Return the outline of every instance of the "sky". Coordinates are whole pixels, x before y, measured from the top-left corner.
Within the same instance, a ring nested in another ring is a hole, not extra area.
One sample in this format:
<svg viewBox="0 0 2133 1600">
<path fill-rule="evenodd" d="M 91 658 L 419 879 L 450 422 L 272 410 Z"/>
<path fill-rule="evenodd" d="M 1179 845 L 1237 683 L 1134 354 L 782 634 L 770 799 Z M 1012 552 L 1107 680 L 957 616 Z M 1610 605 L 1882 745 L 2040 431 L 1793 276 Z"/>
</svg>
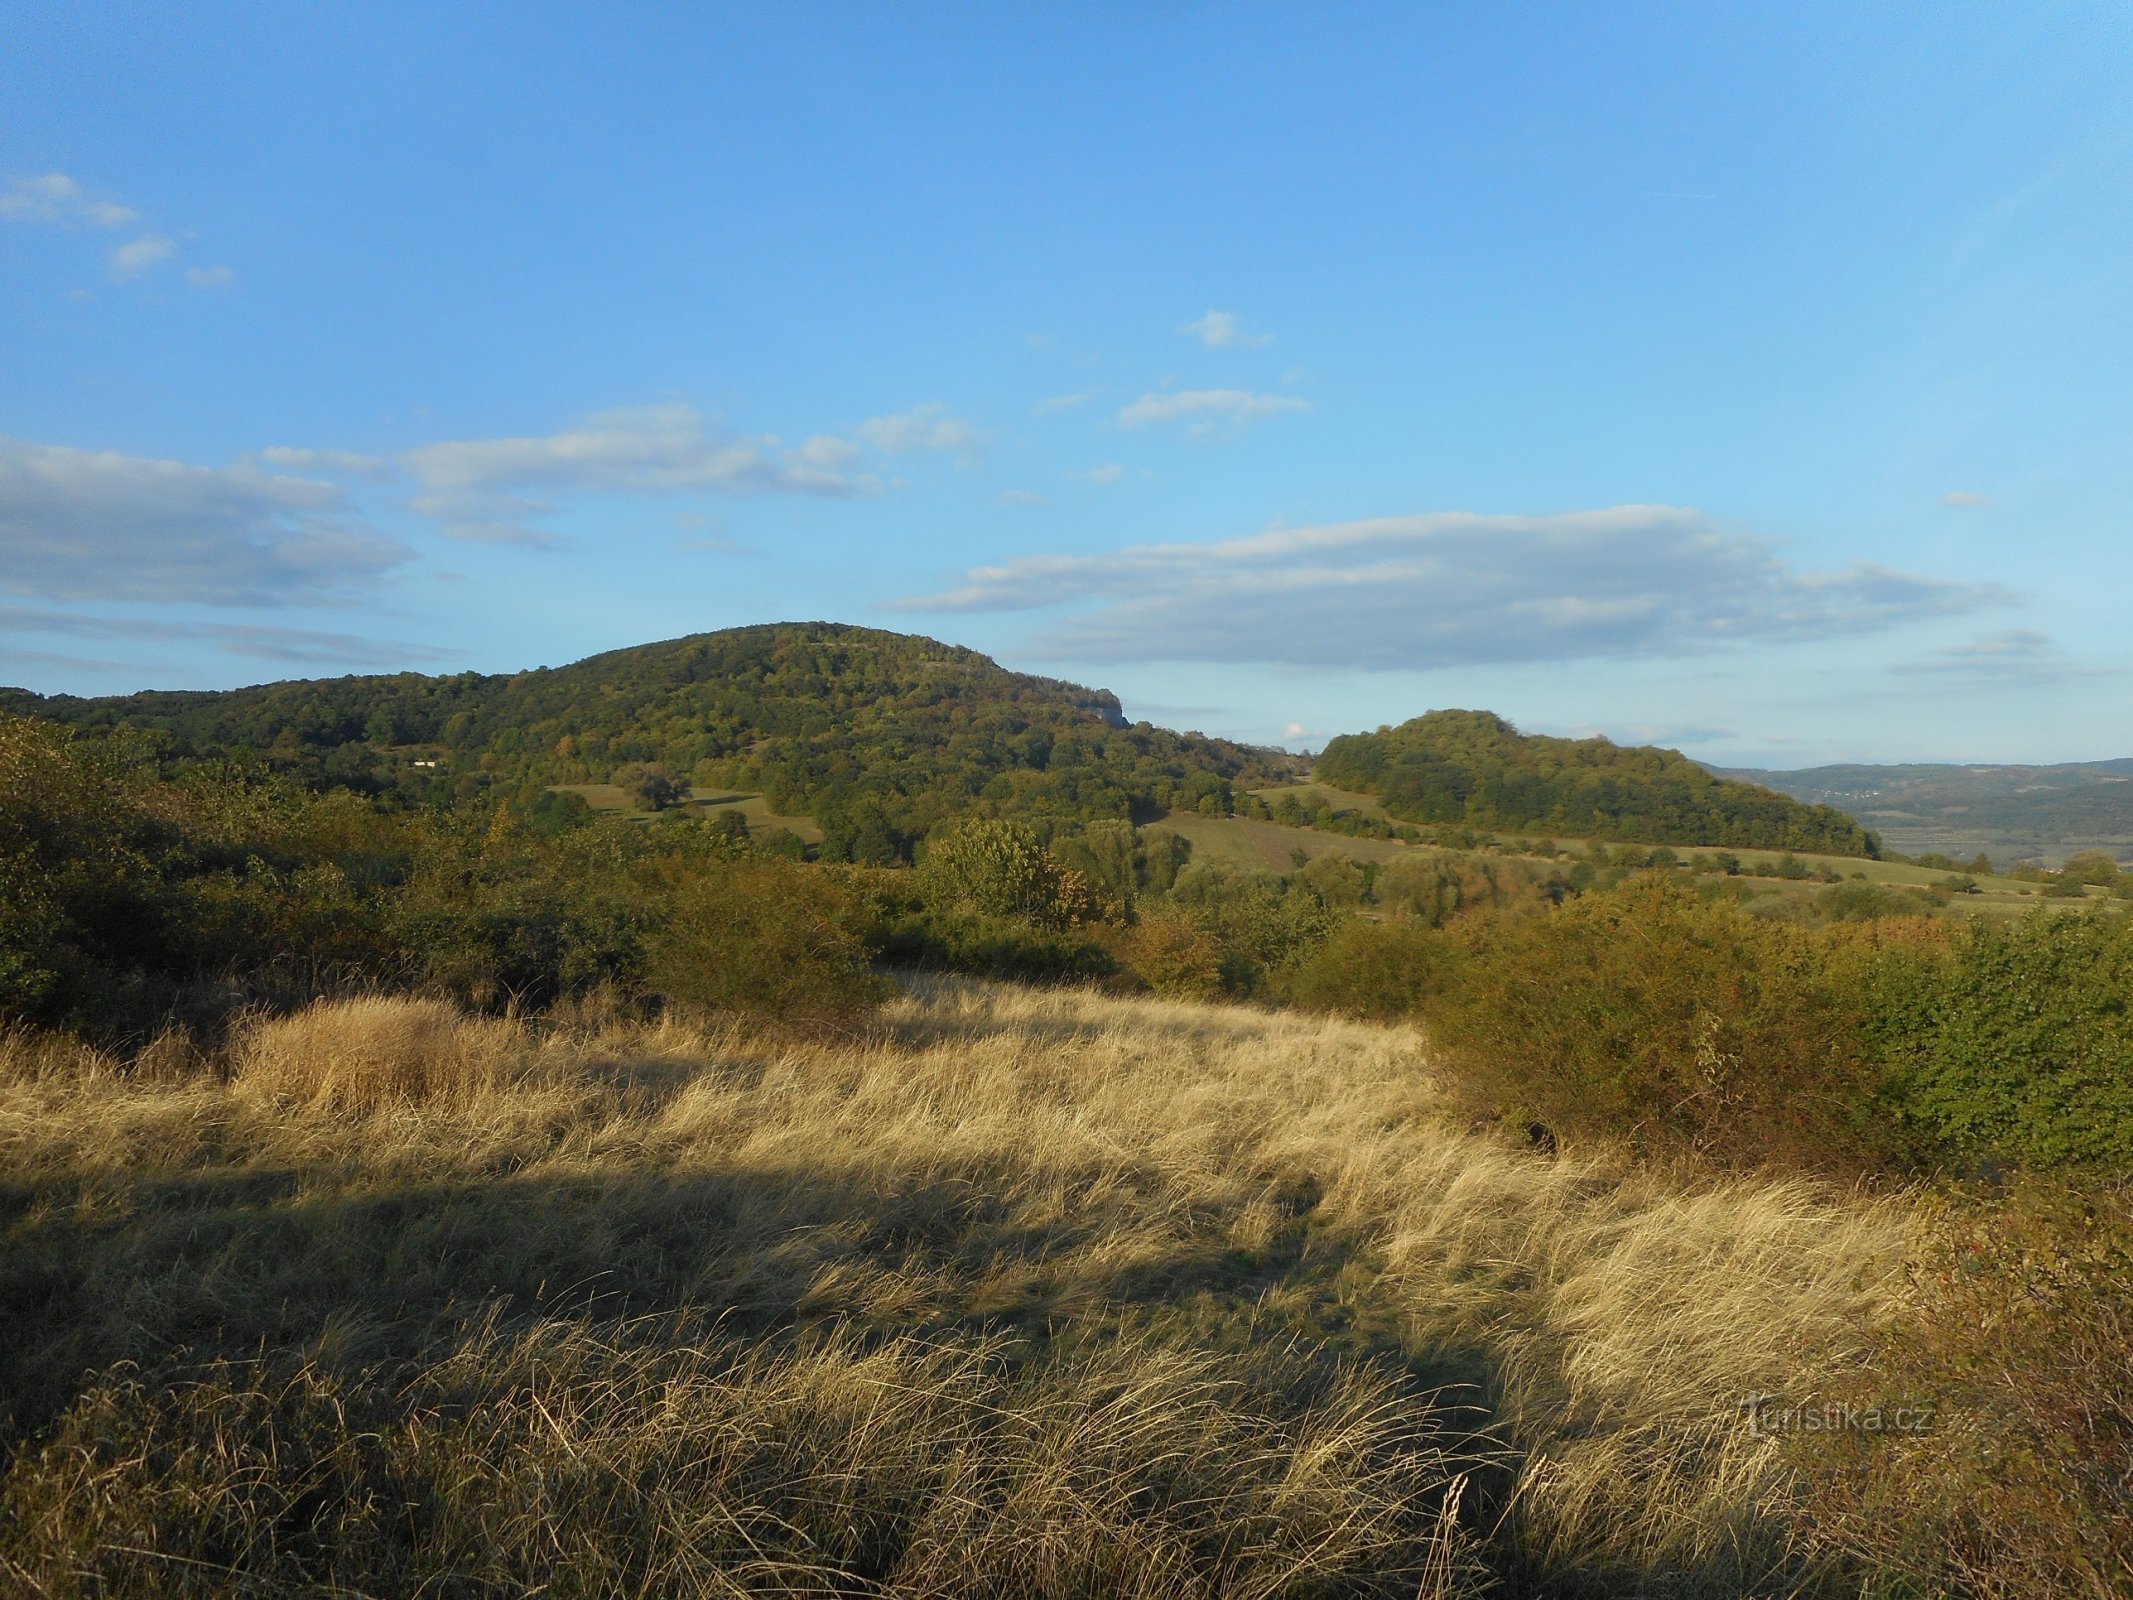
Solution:
<svg viewBox="0 0 2133 1600">
<path fill-rule="evenodd" d="M 1528 730 L 1664 743 L 1720 763 L 1785 769 L 1838 760 L 2083 761 L 2133 752 L 2133 10 L 2117 4 L 1243 5 L 55 4 L 0 7 L 0 684 L 88 695 L 393 670 L 506 672 L 729 625 L 817 618 L 925 634 L 982 649 L 1006 666 L 1113 688 L 1132 717 L 1295 749 L 1444 706 L 1488 707 Z"/>
</svg>

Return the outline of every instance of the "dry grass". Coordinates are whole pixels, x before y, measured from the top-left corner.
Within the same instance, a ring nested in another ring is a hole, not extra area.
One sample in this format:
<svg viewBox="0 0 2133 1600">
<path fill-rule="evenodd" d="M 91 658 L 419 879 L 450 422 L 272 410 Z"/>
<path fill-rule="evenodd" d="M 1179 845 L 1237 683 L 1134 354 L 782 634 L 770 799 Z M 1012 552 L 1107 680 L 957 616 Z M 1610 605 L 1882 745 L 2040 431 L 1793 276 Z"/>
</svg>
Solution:
<svg viewBox="0 0 2133 1600">
<path fill-rule="evenodd" d="M 29 1594 L 424 1592 L 1049 1594 L 1856 1593 L 1856 1578 L 1811 1541 L 1795 1461 L 1745 1426 L 1746 1392 L 1813 1395 L 1846 1378 L 1896 1293 L 1912 1212 L 1900 1199 L 1843 1199 L 1789 1183 L 1690 1184 L 1589 1153 L 1516 1150 L 1453 1122 L 1416 1033 L 1229 1008 L 942 981 L 919 986 L 865 1043 L 812 1047 L 668 1028 L 465 1021 L 407 1002 L 367 1001 L 252 1025 L 233 1046 L 230 1077 L 63 1070 L 31 1040 L 0 1048 L 0 1162 L 7 1202 L 0 1302 L 24 1308 L 0 1359 L 13 1451 L 0 1510 L 0 1568 Z"/>
<path fill-rule="evenodd" d="M 323 1000 L 289 1017 L 251 1019 L 239 1031 L 231 1049 L 234 1081 L 242 1090 L 270 1098 L 279 1106 L 361 1114 L 403 1105 L 462 1105 L 511 1085 L 521 1057 L 522 1031 L 509 1021 L 467 1018 L 441 1000 L 373 995 L 350 999 Z"/>
</svg>

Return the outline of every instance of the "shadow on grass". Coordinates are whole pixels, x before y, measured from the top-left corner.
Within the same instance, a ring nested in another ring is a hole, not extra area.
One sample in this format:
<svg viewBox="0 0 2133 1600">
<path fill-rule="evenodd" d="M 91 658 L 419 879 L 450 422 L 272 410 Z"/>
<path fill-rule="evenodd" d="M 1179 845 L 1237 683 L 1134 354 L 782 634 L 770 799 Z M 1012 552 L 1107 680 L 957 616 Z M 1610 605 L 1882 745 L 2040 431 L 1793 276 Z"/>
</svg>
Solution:
<svg viewBox="0 0 2133 1600">
<path fill-rule="evenodd" d="M 0 1304 L 8 1308 L 0 1356 L 0 1399 L 11 1466 L 113 1370 L 132 1363 L 148 1396 L 214 1360 L 285 1359 L 379 1394 L 379 1373 L 419 1374 L 499 1331 L 572 1321 L 606 1338 L 683 1316 L 740 1342 L 787 1348 L 827 1333 L 865 1345 L 915 1336 L 982 1342 L 1009 1366 L 1149 1347 L 1276 1362 L 1302 1392 L 1322 1392 L 1357 1370 L 1390 1387 L 1439 1449 L 1471 1470 L 1460 1518 L 1486 1547 L 1504 1511 L 1517 1460 L 1492 1432 L 1486 1406 L 1499 1377 L 1482 1347 L 1412 1347 L 1368 1292 L 1377 1269 L 1366 1247 L 1318 1221 L 1316 1188 L 1296 1181 L 1261 1195 L 1248 1228 L 1240 1206 L 1185 1209 L 1175 1197 L 1089 1181 L 1035 1223 L 979 1181 L 934 1175 L 918 1180 L 785 1169 L 445 1182 L 379 1191 L 308 1192 L 303 1173 L 252 1171 L 155 1178 L 96 1208 L 20 1183 L 0 1192 Z M 1503 1594 L 1726 1593 L 1716 1574 L 1599 1572 L 1535 1576 L 1500 1537 L 1489 1556 Z"/>
</svg>

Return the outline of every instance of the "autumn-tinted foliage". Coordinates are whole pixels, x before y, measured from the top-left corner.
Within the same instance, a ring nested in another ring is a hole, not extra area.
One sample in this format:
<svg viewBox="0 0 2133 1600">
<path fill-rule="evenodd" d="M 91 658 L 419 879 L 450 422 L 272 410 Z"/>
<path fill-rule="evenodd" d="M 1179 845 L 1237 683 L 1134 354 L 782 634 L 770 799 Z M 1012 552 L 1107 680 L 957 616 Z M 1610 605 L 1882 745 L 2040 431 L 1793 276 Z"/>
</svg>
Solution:
<svg viewBox="0 0 2133 1600">
<path fill-rule="evenodd" d="M 387 675 L 285 683 L 221 692 L 151 692 L 99 700 L 0 692 L 0 708 L 98 732 L 121 728 L 150 731 L 175 755 L 254 754 L 312 787 L 344 787 L 431 803 L 527 803 L 550 784 L 603 782 L 625 768 L 634 788 L 647 766 L 665 769 L 676 781 L 765 791 L 775 811 L 810 815 L 822 825 L 831 858 L 881 863 L 905 859 L 938 821 L 968 812 L 1143 819 L 1169 806 L 1230 808 L 1233 783 L 1273 781 L 1296 765 L 1283 754 L 1127 722 L 1111 693 L 1006 670 L 977 652 L 919 637 L 824 622 L 738 628 L 606 653 L 559 668 L 501 675 Z"/>
</svg>

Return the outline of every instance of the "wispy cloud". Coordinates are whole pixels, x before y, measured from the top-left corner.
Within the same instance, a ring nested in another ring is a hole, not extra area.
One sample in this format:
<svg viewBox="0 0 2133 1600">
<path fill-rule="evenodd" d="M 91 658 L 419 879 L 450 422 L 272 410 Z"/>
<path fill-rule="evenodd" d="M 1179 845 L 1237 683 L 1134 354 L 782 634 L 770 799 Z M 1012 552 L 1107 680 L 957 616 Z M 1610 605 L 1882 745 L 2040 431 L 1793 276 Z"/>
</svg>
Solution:
<svg viewBox="0 0 2133 1600">
<path fill-rule="evenodd" d="M 846 471 L 855 456 L 838 441 L 819 438 L 783 451 L 775 437 L 748 438 L 727 432 L 685 403 L 597 412 L 573 428 L 545 436 L 489 438 L 436 443 L 405 452 L 398 462 L 423 488 L 415 504 L 456 538 L 537 546 L 555 543 L 555 536 L 526 522 L 556 509 L 552 501 L 527 494 L 529 490 L 592 492 L 668 493 L 707 491 L 849 497 L 878 492 L 884 486 L 873 475 Z"/>
<path fill-rule="evenodd" d="M 972 425 L 950 414 L 945 406 L 929 403 L 898 414 L 873 418 L 860 424 L 854 431 L 860 439 L 887 455 L 900 455 L 923 451 L 949 453 L 968 466 L 983 458 L 985 436 Z"/>
<path fill-rule="evenodd" d="M 1004 506 L 1021 507 L 1031 507 L 1043 505 L 1046 501 L 1045 496 L 1035 491 L 1018 488 L 1011 488 L 1002 491 L 997 497 L 999 503 Z"/>
<path fill-rule="evenodd" d="M 1476 664 L 1687 655 L 1734 643 L 1821 639 L 1879 631 L 1910 621 L 1979 611 L 2014 599 L 1998 585 L 1952 582 L 1862 563 L 1836 572 L 1804 572 L 1783 561 L 1770 541 L 1721 529 L 1696 511 L 1662 506 L 1626 506 L 1543 517 L 1443 513 L 1289 529 L 1219 543 L 1136 546 L 1100 555 L 1038 555 L 971 571 L 958 590 L 898 603 L 903 610 L 949 612 L 1069 609 L 1038 646 L 1056 659 L 1103 662 L 1167 659 L 1375 669 L 1429 669 Z"/>
<path fill-rule="evenodd" d="M 221 469 L 0 438 L 0 591 L 57 600 L 130 600 L 253 604 L 326 601 L 344 596 L 408 560 L 411 550 L 356 523 L 340 487 L 314 479 L 268 472 L 247 463 Z"/>
<path fill-rule="evenodd" d="M 112 281 L 127 282 L 139 279 L 176 253 L 176 243 L 165 235 L 148 234 L 112 249 L 108 261 L 108 271 Z"/>
<path fill-rule="evenodd" d="M 392 470 L 391 463 L 382 458 L 342 450 L 276 446 L 257 451 L 254 459 L 268 466 L 288 471 L 371 478 L 388 475 Z"/>
<path fill-rule="evenodd" d="M 0 219 L 56 226 L 91 226 L 115 230 L 139 223 L 139 212 L 112 200 L 92 196 L 71 176 L 55 172 L 36 176 L 15 178 L 0 187 Z"/>
<path fill-rule="evenodd" d="M 1968 491 L 1951 491 L 1941 496 L 1941 504 L 1950 508 L 1963 509 L 1974 509 L 1988 507 L 1992 502 L 1985 494 Z"/>
<path fill-rule="evenodd" d="M 1255 420 L 1279 414 L 1311 410 L 1310 403 L 1297 397 L 1256 394 L 1236 388 L 1187 391 L 1151 392 L 1123 407 L 1116 417 L 1121 426 L 1133 428 L 1183 423 L 1191 434 L 1202 436 L 1226 429 L 1237 429 Z"/>
<path fill-rule="evenodd" d="M 346 633 L 218 622 L 181 622 L 153 619 L 108 617 L 16 607 L 0 607 L 0 629 L 11 635 L 20 634 L 131 641 L 162 640 L 204 640 L 223 653 L 296 665 L 386 667 L 460 659 L 465 653 L 406 641 L 382 640 Z"/>
<path fill-rule="evenodd" d="M 1211 309 L 1200 318 L 1179 328 L 1179 333 L 1195 338 L 1209 349 L 1261 348 L 1273 341 L 1271 335 L 1247 329 L 1235 313 Z"/>
<path fill-rule="evenodd" d="M 106 261 L 107 274 L 113 282 L 132 282 L 145 276 L 178 254 L 178 243 L 168 235 L 149 227 L 136 208 L 88 191 L 79 181 L 64 173 L 55 172 L 10 179 L 0 187 L 0 220 L 65 228 L 138 229 L 137 237 L 111 248 Z M 222 288 L 234 281 L 234 273 L 227 265 L 190 268 L 185 277 L 194 288 Z"/>
<path fill-rule="evenodd" d="M 2114 669 L 2069 660 L 2049 636 L 2036 630 L 2016 628 L 1981 634 L 1963 642 L 1939 648 L 1925 658 L 1898 663 L 1889 670 L 1901 676 L 1959 680 L 1972 687 L 2043 683 L 2073 678 L 2111 676 Z"/>
<path fill-rule="evenodd" d="M 1128 470 L 1124 465 L 1116 463 L 1105 463 L 1088 469 L 1068 472 L 1067 477 L 1098 487 L 1109 487 L 1123 480 L 1128 474 Z"/>
<path fill-rule="evenodd" d="M 1053 414 L 1081 407 L 1097 396 L 1101 392 L 1093 387 L 1078 391 L 1048 397 L 1037 402 L 1034 410 L 1044 414 Z"/>
</svg>

